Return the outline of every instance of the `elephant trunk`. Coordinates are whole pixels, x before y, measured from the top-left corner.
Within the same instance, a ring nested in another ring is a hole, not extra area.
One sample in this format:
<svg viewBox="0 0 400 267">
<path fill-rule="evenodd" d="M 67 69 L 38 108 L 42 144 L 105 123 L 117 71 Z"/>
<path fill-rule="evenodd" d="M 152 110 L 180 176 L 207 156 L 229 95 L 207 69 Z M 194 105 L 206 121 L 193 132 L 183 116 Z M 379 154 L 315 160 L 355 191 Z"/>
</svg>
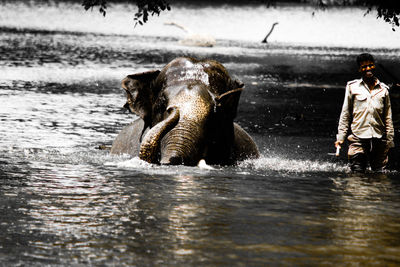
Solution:
<svg viewBox="0 0 400 267">
<path fill-rule="evenodd" d="M 139 158 L 150 163 L 156 163 L 158 154 L 160 141 L 164 136 L 168 132 L 178 123 L 179 119 L 179 110 L 175 107 L 173 107 L 168 110 L 169 114 L 167 118 L 154 126 L 149 131 L 145 136 L 142 142 L 140 147 Z"/>
<path fill-rule="evenodd" d="M 201 158 L 203 151 L 199 151 L 199 148 L 204 147 L 200 144 L 203 139 L 203 130 L 201 126 L 198 122 L 192 121 L 181 121 L 178 125 L 166 134 L 162 141 L 161 158 L 160 164 L 171 165 L 177 165 L 181 164 L 190 165 L 196 165 Z"/>
</svg>

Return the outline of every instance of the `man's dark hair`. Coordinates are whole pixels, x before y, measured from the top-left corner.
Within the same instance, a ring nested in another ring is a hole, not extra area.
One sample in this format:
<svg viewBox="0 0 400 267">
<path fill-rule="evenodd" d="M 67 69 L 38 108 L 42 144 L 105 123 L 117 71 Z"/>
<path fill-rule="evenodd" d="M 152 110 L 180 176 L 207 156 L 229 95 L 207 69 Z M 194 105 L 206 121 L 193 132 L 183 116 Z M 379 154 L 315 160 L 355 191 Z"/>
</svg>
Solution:
<svg viewBox="0 0 400 267">
<path fill-rule="evenodd" d="M 375 61 L 372 55 L 368 53 L 363 53 L 359 55 L 358 55 L 356 60 L 359 67 L 361 63 L 366 61 L 370 61 L 374 63 L 375 63 Z"/>
</svg>

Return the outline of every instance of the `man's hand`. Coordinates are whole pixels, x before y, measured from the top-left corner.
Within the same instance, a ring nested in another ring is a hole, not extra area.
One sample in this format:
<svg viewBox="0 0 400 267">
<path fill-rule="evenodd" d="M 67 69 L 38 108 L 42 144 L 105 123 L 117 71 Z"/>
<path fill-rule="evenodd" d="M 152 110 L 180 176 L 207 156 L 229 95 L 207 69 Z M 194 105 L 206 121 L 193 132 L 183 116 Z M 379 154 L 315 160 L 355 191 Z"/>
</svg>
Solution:
<svg viewBox="0 0 400 267">
<path fill-rule="evenodd" d="M 388 148 L 391 148 L 395 147 L 394 141 L 392 140 L 389 141 L 388 139 L 387 144 Z"/>
<path fill-rule="evenodd" d="M 339 145 L 340 148 L 341 146 L 342 145 L 344 141 L 336 141 L 335 144 L 336 149 Z"/>
<path fill-rule="evenodd" d="M 340 153 L 341 146 L 343 143 L 343 141 L 336 141 L 335 144 L 336 150 L 336 154 L 335 152 L 336 157 L 338 157 Z"/>
</svg>

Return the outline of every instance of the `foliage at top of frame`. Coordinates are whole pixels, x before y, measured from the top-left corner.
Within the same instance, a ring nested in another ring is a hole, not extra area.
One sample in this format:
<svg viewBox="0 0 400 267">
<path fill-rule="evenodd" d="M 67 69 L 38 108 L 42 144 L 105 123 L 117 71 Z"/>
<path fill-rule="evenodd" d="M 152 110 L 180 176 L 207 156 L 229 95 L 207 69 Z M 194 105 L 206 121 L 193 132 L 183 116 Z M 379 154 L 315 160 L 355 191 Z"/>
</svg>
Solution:
<svg viewBox="0 0 400 267">
<path fill-rule="evenodd" d="M 366 14 L 370 13 L 373 9 L 377 11 L 377 18 L 380 18 L 392 25 L 392 30 L 394 31 L 396 27 L 400 27 L 400 1 L 396 0 L 283 0 L 259 0 L 255 2 L 265 3 L 267 6 L 274 5 L 279 2 L 283 2 L 302 3 L 314 5 L 320 8 L 326 8 L 330 6 L 363 6 L 367 9 Z M 149 16 L 158 15 L 163 11 L 167 10 L 171 10 L 170 3 L 173 0 L 129 0 L 137 6 L 138 10 L 134 15 L 135 27 L 137 24 L 142 25 L 148 21 Z M 93 9 L 93 7 L 97 6 L 99 7 L 99 11 L 104 17 L 106 14 L 107 4 L 108 0 L 83 0 L 82 5 L 86 10 Z M 226 0 L 221 2 L 235 3 L 241 1 L 230 0 Z M 218 2 L 220 1 L 216 0 L 214 1 Z"/>
<path fill-rule="evenodd" d="M 142 25 L 148 21 L 149 16 L 158 15 L 163 11 L 167 10 L 171 10 L 169 3 L 165 0 L 140 0 L 136 1 L 130 1 L 138 6 L 138 11 L 134 15 L 135 26 L 138 24 Z M 92 9 L 97 6 L 99 7 L 99 11 L 104 17 L 106 14 L 107 4 L 107 0 L 83 0 L 82 5 L 86 11 L 87 10 Z"/>
</svg>

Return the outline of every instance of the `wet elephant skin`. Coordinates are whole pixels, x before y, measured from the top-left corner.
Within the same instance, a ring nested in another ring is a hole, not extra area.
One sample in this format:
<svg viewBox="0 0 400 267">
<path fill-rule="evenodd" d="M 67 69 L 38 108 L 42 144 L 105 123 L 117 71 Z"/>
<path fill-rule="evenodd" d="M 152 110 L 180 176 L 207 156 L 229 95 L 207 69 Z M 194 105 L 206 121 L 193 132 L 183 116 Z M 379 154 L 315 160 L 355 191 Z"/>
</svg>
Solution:
<svg viewBox="0 0 400 267">
<path fill-rule="evenodd" d="M 255 158 L 259 156 L 258 148 L 250 136 L 234 121 L 240 96 L 244 85 L 240 81 L 231 78 L 225 68 L 215 60 L 197 60 L 193 58 L 181 57 L 173 60 L 162 69 L 129 75 L 122 82 L 122 87 L 126 90 L 127 100 L 125 107 L 140 117 L 140 118 L 124 128 L 114 141 L 111 153 L 116 154 L 127 153 L 152 163 L 179 165 L 196 165 L 202 158 L 209 164 L 229 165 L 246 158 Z"/>
</svg>

